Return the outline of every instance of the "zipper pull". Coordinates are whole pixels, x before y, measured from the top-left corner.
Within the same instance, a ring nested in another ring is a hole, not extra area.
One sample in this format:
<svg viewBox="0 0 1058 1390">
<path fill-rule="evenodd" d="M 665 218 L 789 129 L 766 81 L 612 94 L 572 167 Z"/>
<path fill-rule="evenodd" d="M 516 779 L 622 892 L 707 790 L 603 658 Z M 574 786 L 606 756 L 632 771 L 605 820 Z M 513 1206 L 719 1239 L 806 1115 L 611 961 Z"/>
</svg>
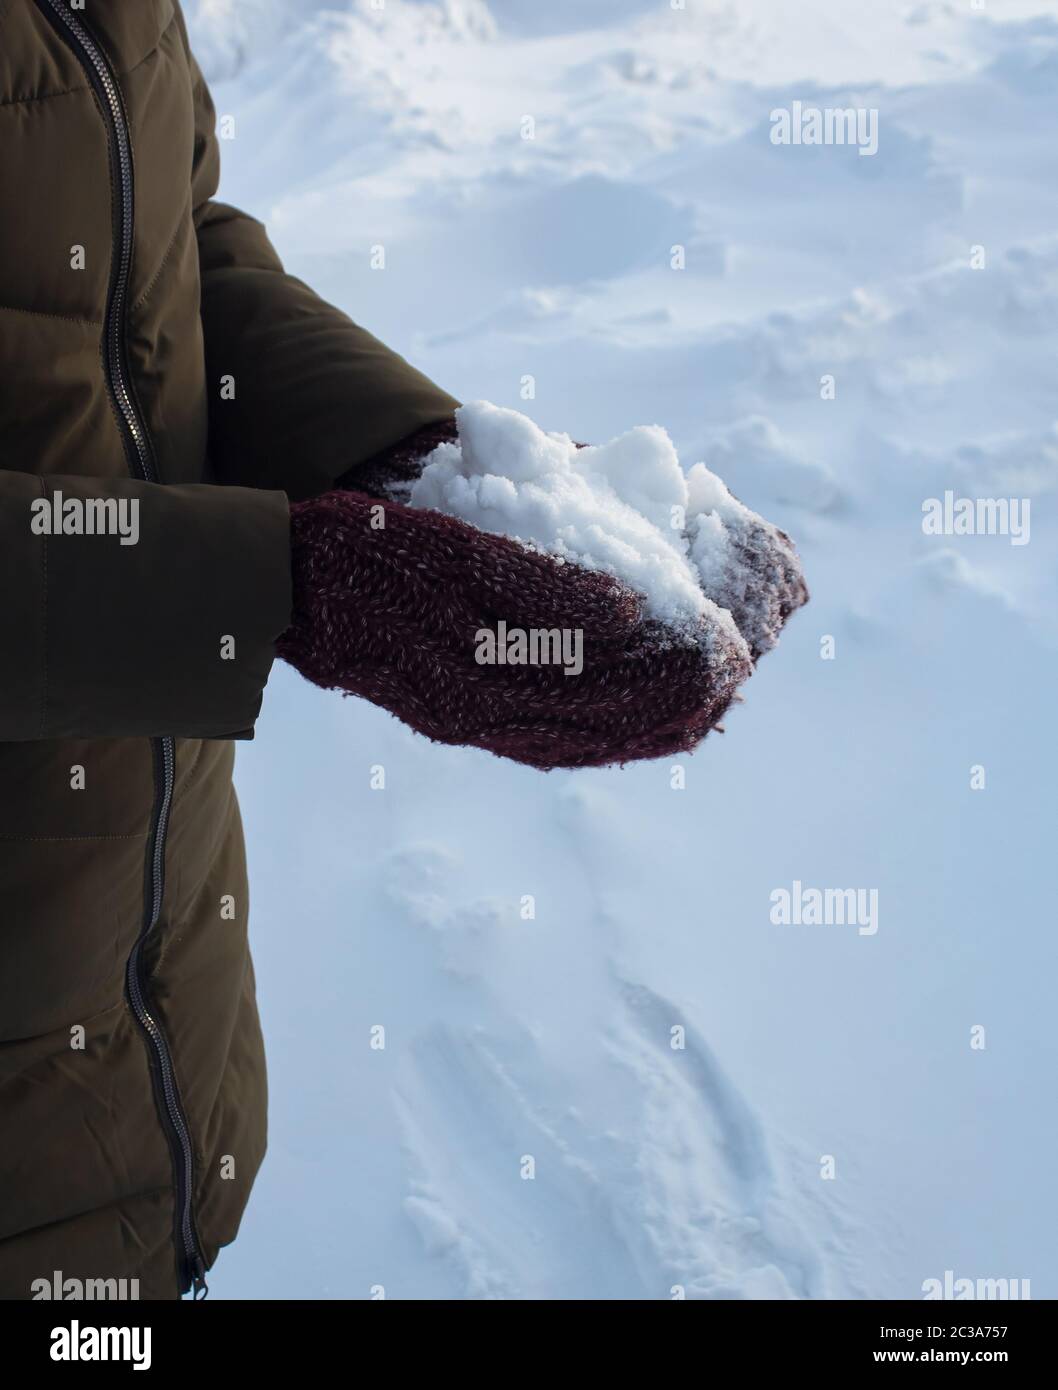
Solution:
<svg viewBox="0 0 1058 1390">
<path fill-rule="evenodd" d="M 192 1268 L 192 1281 L 191 1292 L 193 1301 L 200 1301 L 208 1297 L 208 1287 L 205 1277 L 206 1272 L 204 1263 L 201 1256 L 196 1256 Z"/>
</svg>

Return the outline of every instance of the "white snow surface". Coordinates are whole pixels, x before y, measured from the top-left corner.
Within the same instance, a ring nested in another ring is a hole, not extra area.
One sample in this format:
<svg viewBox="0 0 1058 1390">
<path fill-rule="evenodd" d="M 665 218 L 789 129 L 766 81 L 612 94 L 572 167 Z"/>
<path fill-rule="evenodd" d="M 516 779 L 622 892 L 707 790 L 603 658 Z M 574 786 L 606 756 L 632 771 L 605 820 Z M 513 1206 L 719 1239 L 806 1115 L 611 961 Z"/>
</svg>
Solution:
<svg viewBox="0 0 1058 1390">
<path fill-rule="evenodd" d="M 692 757 L 613 770 L 542 775 L 472 751 L 434 747 L 375 708 L 318 692 L 283 667 L 272 676 L 254 743 L 238 747 L 237 781 L 251 857 L 251 933 L 270 1068 L 270 1148 L 242 1228 L 210 1277 L 213 1297 L 588 1298 L 920 1297 L 927 1278 L 1029 1278 L 1033 1299 L 1058 1297 L 1054 983 L 1058 966 L 1050 887 L 1058 792 L 1053 768 L 1058 490 L 1058 20 L 1052 0 L 691 0 L 682 11 L 650 0 L 356 0 L 186 0 L 193 41 L 236 138 L 224 141 L 222 197 L 263 218 L 287 265 L 463 400 L 487 399 L 579 440 L 612 441 L 647 419 L 796 540 L 813 591 L 716 735 Z M 771 144 L 770 114 L 793 103 L 877 108 L 879 151 Z M 922 534 L 922 502 L 958 495 L 1032 498 L 1032 541 Z M 771 923 L 770 894 L 794 885 L 877 888 L 879 930 Z"/>
</svg>

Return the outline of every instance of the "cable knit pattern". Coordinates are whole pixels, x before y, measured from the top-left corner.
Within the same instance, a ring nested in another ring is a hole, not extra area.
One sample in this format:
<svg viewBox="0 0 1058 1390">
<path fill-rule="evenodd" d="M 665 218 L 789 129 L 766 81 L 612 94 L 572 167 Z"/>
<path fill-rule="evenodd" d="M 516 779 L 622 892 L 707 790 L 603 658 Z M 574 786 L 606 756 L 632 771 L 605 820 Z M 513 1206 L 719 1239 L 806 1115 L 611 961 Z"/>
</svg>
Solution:
<svg viewBox="0 0 1058 1390">
<path fill-rule="evenodd" d="M 342 480 L 356 486 L 290 505 L 295 605 L 294 622 L 278 643 L 279 654 L 315 684 L 370 700 L 437 742 L 475 746 L 538 768 L 598 766 L 687 752 L 717 725 L 753 668 L 747 645 L 724 614 L 703 618 L 693 633 L 679 635 L 644 615 L 641 597 L 610 576 L 556 559 L 432 510 L 408 508 L 396 499 L 418 475 L 424 457 L 439 441 L 456 437 L 454 422 L 443 421 L 352 471 Z M 574 676 L 558 664 L 478 664 L 476 638 L 482 630 L 495 631 L 501 621 L 511 629 L 582 631 L 584 669 Z"/>
</svg>

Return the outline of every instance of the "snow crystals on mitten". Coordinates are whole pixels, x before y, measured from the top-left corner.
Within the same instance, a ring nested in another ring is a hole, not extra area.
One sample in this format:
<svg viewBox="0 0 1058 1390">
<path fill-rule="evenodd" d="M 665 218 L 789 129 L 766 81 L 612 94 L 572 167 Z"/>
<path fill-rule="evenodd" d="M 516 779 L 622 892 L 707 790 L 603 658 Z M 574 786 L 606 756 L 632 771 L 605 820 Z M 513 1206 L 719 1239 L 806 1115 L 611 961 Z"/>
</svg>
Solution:
<svg viewBox="0 0 1058 1390">
<path fill-rule="evenodd" d="M 702 587 L 720 605 L 730 611 L 755 660 L 778 643 L 779 635 L 788 617 L 809 598 L 798 555 L 788 535 L 746 507 L 728 491 L 723 482 L 702 463 L 696 463 L 687 476 L 689 497 L 686 536 Z"/>
</svg>

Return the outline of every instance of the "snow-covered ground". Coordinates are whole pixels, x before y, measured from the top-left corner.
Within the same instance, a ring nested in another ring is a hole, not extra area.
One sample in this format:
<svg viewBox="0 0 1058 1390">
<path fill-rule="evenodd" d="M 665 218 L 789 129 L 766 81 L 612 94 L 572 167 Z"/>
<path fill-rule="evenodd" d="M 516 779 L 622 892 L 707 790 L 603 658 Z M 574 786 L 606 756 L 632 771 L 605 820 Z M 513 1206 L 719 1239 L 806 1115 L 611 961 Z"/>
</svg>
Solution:
<svg viewBox="0 0 1058 1390">
<path fill-rule="evenodd" d="M 762 662 L 741 704 L 677 776 L 669 763 L 546 777 L 470 751 L 433 747 L 372 707 L 326 695 L 277 668 L 254 744 L 239 750 L 238 783 L 250 846 L 255 954 L 271 1072 L 271 1147 L 240 1236 L 210 1276 L 213 1296 L 257 1297 L 590 1298 L 918 1296 L 930 1277 L 1030 1279 L 1033 1298 L 1057 1297 L 1053 991 L 1058 962 L 1050 873 L 1058 812 L 1054 748 L 1058 443 L 1058 20 L 1052 0 L 856 0 L 523 0 L 187 0 L 192 37 L 235 138 L 225 143 L 222 196 L 263 217 L 288 265 L 463 399 L 487 398 L 582 440 L 605 441 L 640 423 L 664 426 L 687 466 L 700 459 L 798 542 L 814 598 Z M 1005 535 L 924 535 L 922 505 L 950 490 L 958 497 L 1031 499 L 1030 543 Z M 877 148 L 773 144 L 771 112 L 795 104 L 877 110 Z M 878 890 L 874 925 L 775 925 L 772 894 L 795 886 Z"/>
</svg>

